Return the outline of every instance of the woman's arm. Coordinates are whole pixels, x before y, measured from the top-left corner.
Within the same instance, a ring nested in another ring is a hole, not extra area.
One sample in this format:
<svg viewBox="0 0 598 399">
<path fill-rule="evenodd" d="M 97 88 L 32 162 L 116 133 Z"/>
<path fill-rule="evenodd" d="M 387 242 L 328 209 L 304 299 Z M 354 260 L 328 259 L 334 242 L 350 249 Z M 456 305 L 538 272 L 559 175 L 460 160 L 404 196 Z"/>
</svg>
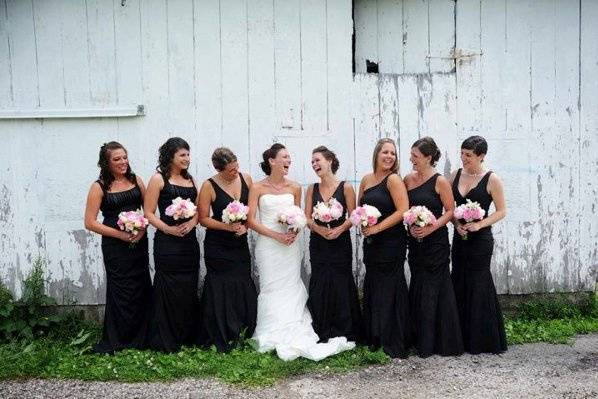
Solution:
<svg viewBox="0 0 598 399">
<path fill-rule="evenodd" d="M 313 184 L 308 186 L 305 197 L 305 213 L 307 221 L 307 227 L 313 232 L 325 238 L 326 238 L 329 231 L 326 227 L 318 225 L 314 220 L 312 216 L 313 214 L 313 200 L 312 202 L 314 186 Z"/>
<path fill-rule="evenodd" d="M 182 237 L 183 235 L 176 226 L 170 226 L 163 222 L 155 213 L 160 193 L 164 186 L 163 176 L 157 173 L 153 175 L 148 183 L 148 186 L 145 192 L 144 203 L 144 215 L 152 226 L 166 234 Z"/>
<path fill-rule="evenodd" d="M 488 189 L 495 206 L 495 211 L 480 221 L 468 223 L 464 225 L 465 230 L 474 232 L 486 227 L 490 226 L 504 218 L 507 212 L 506 207 L 506 202 L 504 196 L 504 188 L 501 179 L 494 173 L 492 173 L 489 178 Z"/>
<path fill-rule="evenodd" d="M 209 229 L 235 232 L 233 224 L 227 224 L 210 217 L 210 212 L 211 204 L 214 199 L 216 194 L 212 185 L 209 181 L 205 181 L 202 185 L 199 195 L 198 204 L 198 218 L 201 225 Z"/>
<path fill-rule="evenodd" d="M 423 238 L 433 233 L 433 232 L 446 225 L 453 217 L 455 205 L 451 186 L 447 179 L 440 175 L 436 180 L 435 189 L 439 195 L 444 208 L 444 212 L 442 216 L 436 220 L 436 223 L 422 227 L 413 226 L 410 230 L 412 235 L 417 238 Z"/>
<path fill-rule="evenodd" d="M 104 236 L 116 238 L 126 242 L 131 242 L 134 236 L 131 234 L 124 231 L 107 226 L 101 223 L 96 219 L 99 212 L 103 196 L 103 192 L 98 182 L 94 182 L 90 188 L 87 198 L 84 217 L 84 224 L 86 229 Z"/>
</svg>

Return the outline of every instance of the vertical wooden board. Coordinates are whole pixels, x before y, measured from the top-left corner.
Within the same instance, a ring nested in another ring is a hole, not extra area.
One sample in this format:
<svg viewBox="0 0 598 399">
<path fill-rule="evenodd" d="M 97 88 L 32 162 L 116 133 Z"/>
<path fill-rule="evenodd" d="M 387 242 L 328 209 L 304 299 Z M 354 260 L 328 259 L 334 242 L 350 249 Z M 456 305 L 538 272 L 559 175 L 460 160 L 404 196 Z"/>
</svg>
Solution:
<svg viewBox="0 0 598 399">
<path fill-rule="evenodd" d="M 598 75 L 598 50 L 595 39 L 598 35 L 598 27 L 595 22 L 598 18 L 598 3 L 588 0 L 582 0 L 581 5 L 581 56 L 580 61 L 581 71 L 580 82 L 581 86 L 580 101 L 580 155 L 579 159 L 580 167 L 580 175 L 579 179 L 580 189 L 580 274 L 584 280 L 584 286 L 590 286 L 596 279 L 592 272 L 598 270 L 598 224 L 596 220 L 598 197 L 598 184 L 595 178 L 598 174 L 598 164 L 595 159 L 598 152 L 598 100 L 598 80 L 594 78 Z"/>
<path fill-rule="evenodd" d="M 531 214 L 533 226 L 528 233 L 528 239 L 524 241 L 517 241 L 511 251 L 512 265 L 509 286 L 512 293 L 523 293 L 547 290 L 550 286 L 548 275 L 550 264 L 558 262 L 559 246 L 557 226 L 554 222 L 555 209 L 551 199 L 558 197 L 559 188 L 554 185 L 551 169 L 558 154 L 549 153 L 557 133 L 554 128 L 555 116 L 554 112 L 555 102 L 555 55 L 554 51 L 555 23 L 555 1 L 534 5 L 530 16 L 531 36 L 531 81 L 532 127 L 531 137 L 537 147 L 531 152 L 530 162 L 535 172 L 532 176 L 530 197 L 534 199 L 530 208 L 539 210 L 537 216 Z"/>
<path fill-rule="evenodd" d="M 429 0 L 429 53 L 430 57 L 429 64 L 431 72 L 453 72 L 455 67 L 455 62 L 452 58 L 455 44 L 455 0 Z"/>
<path fill-rule="evenodd" d="M 90 72 L 91 100 L 93 105 L 102 106 L 113 105 L 117 102 L 118 96 L 116 81 L 115 38 L 114 33 L 114 11 L 112 1 L 108 2 L 100 0 L 87 0 L 87 17 L 88 45 Z"/>
<path fill-rule="evenodd" d="M 505 98 L 508 94 L 503 93 L 503 86 L 506 78 L 504 75 L 506 22 L 505 17 L 505 0 L 484 0 L 481 6 L 481 45 L 482 49 L 481 64 L 481 73 L 482 79 L 481 83 L 483 115 L 481 134 L 487 138 L 499 138 L 505 136 Z"/>
<path fill-rule="evenodd" d="M 7 12 L 7 0 L 2 0 L 0 3 L 0 108 L 8 108 L 12 106 L 14 94 L 12 84 L 12 53 L 14 50 L 10 47 L 9 22 Z"/>
<path fill-rule="evenodd" d="M 461 54 L 461 58 L 457 59 L 456 65 L 457 93 L 457 106 L 456 110 L 459 134 L 463 138 L 475 134 L 480 134 L 481 121 L 482 117 L 481 108 L 481 71 L 480 67 L 481 39 L 481 30 L 480 23 L 481 15 L 480 2 L 467 1 L 467 2 L 456 2 L 457 12 L 456 32 L 457 48 L 457 53 Z M 472 56 L 463 57 L 464 53 Z"/>
<path fill-rule="evenodd" d="M 377 3 L 377 37 L 379 56 L 379 69 L 380 73 L 391 73 L 395 74 L 402 73 L 404 68 L 403 51 L 403 31 L 402 27 L 403 23 L 403 0 L 378 0 Z"/>
<path fill-rule="evenodd" d="M 60 6 L 55 5 L 61 14 L 59 17 L 62 28 L 62 35 L 61 40 L 63 56 L 62 61 L 64 80 L 64 103 L 67 108 L 84 107 L 89 106 L 90 100 L 90 68 L 88 54 L 87 27 L 87 16 L 85 2 L 84 0 L 71 1 L 66 0 L 60 2 Z"/>
<path fill-rule="evenodd" d="M 328 41 L 327 32 L 328 28 L 327 11 L 327 1 L 317 0 L 300 0 L 301 6 L 301 24 L 300 28 L 301 64 L 301 108 L 300 112 L 301 128 L 309 134 L 325 134 L 328 127 L 327 119 L 328 109 L 328 76 L 327 72 L 328 66 Z"/>
<path fill-rule="evenodd" d="M 39 81 L 37 61 L 36 42 L 36 36 L 34 20 L 33 3 L 31 2 L 18 0 L 6 0 L 6 13 L 8 21 L 7 25 L 9 45 L 14 51 L 11 59 L 13 95 L 13 107 L 19 107 L 30 108 L 39 106 Z"/>
<path fill-rule="evenodd" d="M 157 163 L 158 149 L 168 136 L 170 127 L 168 117 L 169 97 L 169 79 L 167 43 L 168 43 L 167 15 L 166 4 L 164 0 L 147 0 L 140 3 L 142 64 L 143 84 L 143 96 L 146 114 L 143 118 L 144 133 L 140 148 L 144 150 L 147 155 L 143 158 L 140 167 L 144 170 L 153 171 Z M 151 174 L 144 177 L 148 180 Z"/>
<path fill-rule="evenodd" d="M 380 75 L 379 80 L 380 122 L 380 137 L 390 137 L 396 141 L 399 136 L 399 115 L 398 80 L 397 75 Z"/>
<path fill-rule="evenodd" d="M 579 273 L 579 223 L 577 215 L 579 211 L 579 175 L 580 171 L 579 158 L 579 111 L 578 107 L 579 95 L 579 46 L 571 46 L 571 43 L 579 43 L 580 22 L 579 5 L 557 0 L 554 8 L 555 22 L 554 50 L 555 58 L 554 63 L 555 75 L 554 130 L 555 136 L 548 151 L 554 153 L 557 157 L 553 170 L 555 174 L 553 183 L 558 189 L 556 196 L 551 198 L 556 210 L 554 221 L 558 227 L 559 262 L 552 262 L 548 264 L 549 269 L 548 278 L 551 283 L 550 289 L 561 291 L 572 291 L 580 289 L 591 290 L 593 286 L 584 286 L 584 279 Z"/>
<path fill-rule="evenodd" d="M 115 13 L 116 76 L 118 91 L 118 104 L 122 106 L 135 106 L 139 104 L 145 105 L 143 99 L 143 76 L 142 53 L 141 20 L 141 0 L 127 1 L 123 6 L 120 0 L 113 0 Z M 130 155 L 130 160 L 136 168 L 143 165 L 143 169 L 138 170 L 146 183 L 152 170 L 142 163 L 140 151 L 147 151 L 146 156 L 153 158 L 154 148 L 144 149 L 148 133 L 145 129 L 145 118 L 122 118 L 116 120 L 118 140 L 136 151 Z"/>
<path fill-rule="evenodd" d="M 226 7 L 221 8 L 221 17 L 222 79 L 223 113 L 223 123 L 222 138 L 223 144 L 230 147 L 237 155 L 241 163 L 246 164 L 249 159 L 248 114 L 248 56 L 247 47 L 248 43 L 247 18 L 247 0 L 237 0 L 227 2 Z"/>
<path fill-rule="evenodd" d="M 492 263 L 492 270 L 497 288 L 500 293 L 522 293 L 511 290 L 510 283 L 511 278 L 518 280 L 526 279 L 529 273 L 528 265 L 532 257 L 528 254 L 535 248 L 530 241 L 531 235 L 538 217 L 532 208 L 530 199 L 531 191 L 530 187 L 537 183 L 533 180 L 534 176 L 530 171 L 530 153 L 527 139 L 514 140 L 508 139 L 490 139 L 488 142 L 489 150 L 484 162 L 486 168 L 496 173 L 503 181 L 505 198 L 507 203 L 507 218 L 492 227 L 495 240 L 495 245 Z M 515 284 L 514 288 L 519 290 L 520 285 Z M 528 241 L 532 244 L 527 246 Z"/>
<path fill-rule="evenodd" d="M 351 89 L 353 84 L 352 61 L 352 41 L 353 27 L 351 14 L 352 10 L 352 0 L 327 0 L 327 35 L 328 45 L 327 62 L 328 98 L 327 105 L 328 109 L 327 122 L 327 130 L 333 134 L 338 134 L 338 139 L 352 149 Z"/>
<path fill-rule="evenodd" d="M 53 2 L 35 0 L 34 3 L 35 30 L 37 39 L 36 44 L 36 50 L 39 70 L 44 72 L 39 74 L 39 90 L 40 106 L 43 108 L 63 108 L 66 104 L 64 80 L 64 68 L 63 63 L 64 55 L 62 32 L 62 21 L 63 13 L 61 7 Z"/>
<path fill-rule="evenodd" d="M 113 0 L 115 12 L 115 39 L 116 47 L 115 51 L 116 63 L 116 78 L 118 85 L 118 105 L 127 106 L 142 104 L 142 89 L 143 79 L 141 41 L 140 0 L 128 0 L 123 6 L 120 0 Z"/>
<path fill-rule="evenodd" d="M 380 137 L 380 119 L 378 75 L 366 74 L 356 74 L 354 77 L 353 92 L 352 96 L 353 106 L 354 128 L 353 136 L 355 159 L 355 170 L 356 180 L 359 182 L 364 175 L 372 172 L 372 152 L 376 143 Z"/>
<path fill-rule="evenodd" d="M 353 14 L 355 38 L 355 53 L 354 57 L 355 63 L 355 73 L 367 73 L 366 60 L 379 63 L 379 53 L 378 14 L 378 2 L 369 0 L 355 0 L 354 5 Z"/>
<path fill-rule="evenodd" d="M 503 68 L 505 78 L 503 84 L 505 96 L 505 137 L 515 139 L 529 138 L 531 127 L 531 118 L 530 95 L 531 86 L 530 65 L 530 38 L 531 34 L 529 20 L 531 12 L 531 3 L 526 0 L 506 0 L 506 36 L 505 55 Z"/>
<path fill-rule="evenodd" d="M 194 50 L 196 83 L 195 88 L 196 103 L 195 118 L 198 141 L 199 146 L 196 152 L 199 156 L 200 169 L 207 169 L 212 167 L 210 157 L 213 150 L 222 144 L 223 110 L 222 83 L 221 25 L 220 0 L 206 0 L 201 2 L 196 2 L 194 9 L 194 30 L 195 46 Z"/>
<path fill-rule="evenodd" d="M 250 159 L 248 165 L 241 167 L 251 173 L 256 179 L 263 175 L 259 165 L 262 160 L 262 152 L 272 144 L 272 139 L 276 132 L 275 97 L 275 69 L 274 46 L 274 13 L 273 2 L 269 0 L 257 0 L 248 2 L 248 68 L 249 136 Z"/>
<path fill-rule="evenodd" d="M 168 72 L 169 89 L 168 93 L 169 103 L 169 128 L 171 135 L 185 138 L 191 141 L 194 129 L 194 61 L 192 56 L 194 47 L 193 40 L 193 3 L 187 0 L 169 0 L 167 4 Z"/>
<path fill-rule="evenodd" d="M 430 102 L 425 111 L 426 124 L 428 128 L 425 134 L 433 137 L 441 151 L 442 155 L 437 166 L 437 171 L 448 178 L 450 174 L 459 164 L 459 149 L 455 110 L 456 104 L 456 84 L 454 75 L 446 74 L 437 74 L 432 76 Z"/>
<path fill-rule="evenodd" d="M 403 46 L 404 68 L 403 73 L 424 73 L 430 71 L 429 57 L 430 53 L 429 42 L 430 38 L 429 33 L 429 13 L 428 15 L 429 5 L 428 0 L 404 0 L 403 21 Z"/>
<path fill-rule="evenodd" d="M 19 205 L 15 190 L 16 185 L 15 175 L 18 171 L 18 166 L 13 164 L 13 159 L 17 153 L 13 143 L 17 135 L 17 125 L 15 121 L 9 121 L 5 120 L 0 122 L 0 129 L 3 133 L 3 137 L 2 146 L 0 146 L 0 157 L 3 161 L 0 165 L 0 278 L 3 283 L 16 294 L 20 294 L 21 283 L 22 279 L 18 275 L 20 268 L 20 261 L 16 250 L 19 234 L 16 233 L 15 224 L 19 219 L 16 209 Z"/>
<path fill-rule="evenodd" d="M 300 46 L 301 24 L 301 15 L 300 0 L 274 0 L 275 33 L 275 64 L 276 100 L 277 129 L 282 131 L 301 130 L 301 117 L 300 113 L 301 107 L 301 50 Z"/>
<path fill-rule="evenodd" d="M 421 77 L 412 75 L 398 76 L 399 131 L 399 135 L 397 139 L 399 150 L 400 174 L 404 176 L 412 170 L 411 163 L 409 162 L 411 145 L 420 137 L 420 119 L 423 115 L 423 104 L 420 99 L 418 82 Z"/>
</svg>

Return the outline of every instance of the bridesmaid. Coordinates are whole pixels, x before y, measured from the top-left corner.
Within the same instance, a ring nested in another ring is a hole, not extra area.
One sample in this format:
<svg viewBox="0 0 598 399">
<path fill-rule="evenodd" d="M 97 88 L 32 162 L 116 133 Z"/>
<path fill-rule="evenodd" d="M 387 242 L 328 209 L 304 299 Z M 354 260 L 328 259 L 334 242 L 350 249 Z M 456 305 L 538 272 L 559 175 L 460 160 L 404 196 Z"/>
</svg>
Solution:
<svg viewBox="0 0 598 399">
<path fill-rule="evenodd" d="M 423 227 L 410 227 L 409 254 L 408 259 L 411 272 L 410 291 L 411 314 L 413 323 L 414 343 L 419 355 L 423 358 L 437 353 L 442 356 L 463 354 L 463 346 L 455 297 L 449 271 L 450 249 L 446 224 L 450 221 L 454 210 L 454 201 L 448 180 L 435 171 L 435 165 L 441 154 L 432 137 L 423 137 L 412 145 L 410 158 L 414 171 L 405 176 L 404 180 L 408 191 L 409 206 L 426 206 L 437 218 L 436 224 Z"/>
<path fill-rule="evenodd" d="M 144 229 L 135 236 L 119 229 L 117 223 L 120 212 L 142 209 L 145 188 L 142 180 L 133 173 L 129 164 L 127 150 L 120 144 L 114 141 L 101 145 L 98 164 L 100 168 L 100 178 L 93 183 L 89 191 L 85 212 L 85 228 L 102 235 L 102 251 L 107 279 L 105 316 L 101 341 L 93 348 L 96 353 L 110 353 L 127 348 L 142 348 L 145 339 L 148 318 L 149 300 L 151 293 L 151 281 L 149 271 L 148 242 Z M 103 224 L 97 221 L 98 210 L 102 210 Z"/>
<path fill-rule="evenodd" d="M 465 350 L 473 354 L 485 352 L 492 353 L 500 353 L 507 350 L 506 337 L 501 309 L 497 297 L 495 287 L 490 269 L 494 243 L 491 226 L 506 216 L 506 208 L 502 182 L 496 174 L 484 168 L 483 163 L 488 148 L 486 140 L 480 136 L 472 136 L 463 141 L 461 148 L 461 157 L 463 168 L 453 174 L 452 189 L 457 205 L 465 204 L 467 199 L 479 203 L 486 212 L 487 217 L 480 221 L 464 224 L 453 218 L 455 228 L 452 257 L 453 267 L 452 276 L 459 312 Z M 489 206 L 494 201 L 495 211 L 489 215 Z M 466 235 L 467 241 L 461 238 Z"/>
<path fill-rule="evenodd" d="M 355 193 L 351 183 L 337 180 L 335 174 L 339 167 L 339 162 L 335 154 L 324 146 L 313 149 L 311 165 L 314 171 L 320 179 L 320 183 L 316 183 L 308 187 L 305 199 L 305 209 L 308 225 L 311 230 L 309 245 L 311 269 L 308 304 L 313 320 L 312 324 L 322 343 L 333 337 L 344 336 L 350 341 L 361 341 L 361 314 L 356 286 L 352 273 L 352 246 L 350 234 L 351 223 L 345 216 L 355 209 Z M 336 199 L 343 207 L 343 215 L 338 219 L 327 224 L 312 218 L 313 208 L 318 202 L 327 202 L 332 198 Z"/>
<path fill-rule="evenodd" d="M 148 340 L 148 345 L 151 349 L 169 352 L 178 351 L 182 345 L 189 345 L 196 342 L 199 313 L 198 287 L 200 250 L 196 235 L 197 213 L 192 218 L 175 220 L 164 212 L 175 198 L 190 199 L 194 204 L 197 200 L 197 191 L 194 180 L 188 171 L 190 160 L 189 144 L 184 140 L 176 136 L 167 140 L 159 149 L 159 164 L 156 172 L 149 181 L 144 203 L 145 214 L 151 224 L 157 229 L 154 239 L 154 254 L 155 272 L 152 299 L 152 315 Z M 154 214 L 157 206 L 161 214 L 159 218 Z"/>
<path fill-rule="evenodd" d="M 398 162 L 395 142 L 391 139 L 383 138 L 376 144 L 373 155 L 373 173 L 364 176 L 361 182 L 359 192 L 359 203 L 375 206 L 382 214 L 377 225 L 361 229 L 364 236 L 369 239 L 363 241 L 364 259 L 366 270 L 364 285 L 364 307 L 363 311 L 366 342 L 373 348 L 381 348 L 392 357 L 407 357 L 410 345 L 410 333 L 408 292 L 404 272 L 404 266 L 406 251 L 406 234 L 402 222 L 403 213 L 408 210 L 408 200 L 405 187 L 398 173 Z"/>
<path fill-rule="evenodd" d="M 247 228 L 241 223 L 226 224 L 222 222 L 222 213 L 229 203 L 236 199 L 247 206 L 249 190 L 253 182 L 249 175 L 240 173 L 236 155 L 229 148 L 217 148 L 212 155 L 212 163 L 218 173 L 204 182 L 199 193 L 199 222 L 207 229 L 204 242 L 204 257 L 207 270 L 201 301 L 200 343 L 205 346 L 215 345 L 218 351 L 227 352 L 242 338 L 241 333 L 250 338 L 255 330 L 257 306 L 257 295 L 255 285 L 251 277 L 251 260 L 247 238 Z M 213 214 L 210 218 L 210 207 Z"/>
</svg>

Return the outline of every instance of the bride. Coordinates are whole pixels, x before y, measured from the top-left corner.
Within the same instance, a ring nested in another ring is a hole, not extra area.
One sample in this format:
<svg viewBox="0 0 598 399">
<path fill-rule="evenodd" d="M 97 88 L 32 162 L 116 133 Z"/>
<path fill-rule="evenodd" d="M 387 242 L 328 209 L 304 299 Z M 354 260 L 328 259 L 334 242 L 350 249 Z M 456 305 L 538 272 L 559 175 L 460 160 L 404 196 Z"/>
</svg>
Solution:
<svg viewBox="0 0 598 399">
<path fill-rule="evenodd" d="M 260 291 L 258 301 L 257 324 L 253 338 L 258 343 L 258 351 L 265 352 L 275 349 L 279 357 L 286 361 L 295 359 L 300 356 L 316 361 L 337 353 L 354 348 L 355 344 L 344 337 L 331 338 L 327 343 L 318 343 L 319 339 L 311 326 L 312 319 L 306 305 L 307 292 L 300 275 L 301 263 L 301 255 L 296 233 L 286 232 L 283 226 L 278 223 L 278 213 L 293 205 L 300 206 L 301 196 L 301 188 L 299 184 L 285 178 L 292 160 L 284 145 L 276 143 L 263 153 L 263 161 L 260 165 L 267 177 L 263 180 L 254 184 L 250 190 L 249 205 L 248 226 L 259 234 L 255 249 L 255 255 L 259 276 Z M 259 220 L 255 215 L 259 209 Z"/>
</svg>

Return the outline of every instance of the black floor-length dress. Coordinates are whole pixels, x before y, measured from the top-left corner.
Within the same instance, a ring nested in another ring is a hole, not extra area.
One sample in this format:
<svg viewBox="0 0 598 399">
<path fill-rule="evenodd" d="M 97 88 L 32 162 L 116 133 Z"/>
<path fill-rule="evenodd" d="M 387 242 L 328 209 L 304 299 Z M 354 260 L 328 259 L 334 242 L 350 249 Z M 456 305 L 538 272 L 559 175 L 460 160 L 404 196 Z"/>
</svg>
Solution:
<svg viewBox="0 0 598 399">
<path fill-rule="evenodd" d="M 404 266 L 406 251 L 406 235 L 404 227 L 401 223 L 363 240 L 363 244 L 366 273 L 364 281 L 364 294 L 363 313 L 366 342 L 373 348 L 381 348 L 392 357 L 407 357 L 410 346 L 410 324 L 408 291 L 404 273 Z M 364 191 L 359 205 L 367 204 L 374 206 L 383 214 L 379 219 L 379 223 L 396 210 L 393 200 L 387 186 L 388 175 L 382 182 Z"/>
<path fill-rule="evenodd" d="M 246 235 L 238 236 L 231 232 L 219 230 L 207 229 L 204 244 L 204 256 L 207 272 L 204 283 L 201 301 L 200 343 L 204 346 L 214 345 L 219 351 L 226 352 L 233 348 L 242 336 L 251 337 L 255 329 L 257 312 L 257 294 L 255 285 L 251 277 L 251 259 Z M 234 199 L 219 186 L 213 179 L 209 179 L 216 193 L 215 199 L 211 205 L 214 219 L 221 221 L 223 211 Z M 241 174 L 241 191 L 240 202 L 247 205 L 249 189 Z"/>
<path fill-rule="evenodd" d="M 195 227 L 189 233 L 182 237 L 172 236 L 157 230 L 154 239 L 154 255 L 155 271 L 152 294 L 152 312 L 148 342 L 149 348 L 166 352 L 176 352 L 184 345 L 192 345 L 197 343 L 197 335 L 199 320 L 199 307 L 198 288 L 200 253 Z M 185 222 L 189 219 L 175 220 L 165 214 L 166 208 L 172 204 L 172 200 L 178 197 L 189 200 L 195 203 L 197 195 L 196 186 L 188 187 L 173 185 L 164 177 L 164 186 L 159 195 L 158 204 L 161 220 L 168 225 L 177 225 Z"/>
<path fill-rule="evenodd" d="M 414 344 L 419 355 L 424 357 L 436 354 L 447 356 L 452 355 L 459 355 L 463 353 L 463 345 L 456 301 L 449 270 L 450 258 L 450 247 L 447 227 L 443 226 L 426 237 L 420 242 L 409 236 L 409 247 L 408 260 L 411 273 L 410 286 L 409 290 L 413 328 Z M 426 206 L 438 219 L 443 215 L 443 205 L 439 195 L 435 190 L 435 183 L 440 174 L 436 174 L 421 185 L 408 191 L 410 207 L 415 206 Z"/>
<path fill-rule="evenodd" d="M 311 231 L 309 245 L 311 269 L 309 288 L 308 306 L 313 319 L 312 323 L 314 330 L 318 335 L 322 343 L 333 337 L 344 336 L 350 341 L 360 342 L 362 337 L 362 319 L 357 290 L 352 271 L 352 245 L 349 229 L 333 240 L 328 240 L 316 233 Z M 335 198 L 343 207 L 346 213 L 347 207 L 344 192 L 344 181 L 341 181 L 331 197 Z M 319 202 L 324 202 L 319 189 L 319 183 L 315 183 L 313 187 L 312 205 L 315 206 Z M 338 219 L 327 224 L 331 228 L 335 228 L 343 224 L 346 220 L 346 214 Z M 314 220 L 318 225 L 327 226 L 322 221 Z"/>
<path fill-rule="evenodd" d="M 468 232 L 466 241 L 455 231 L 453 240 L 452 259 L 452 277 L 460 318 L 465 350 L 473 354 L 484 353 L 500 353 L 507 350 L 507 344 L 503 318 L 490 268 L 494 243 L 491 225 L 476 232 Z M 457 188 L 461 174 L 461 168 L 455 177 L 453 184 L 453 192 L 457 205 L 465 204 L 467 199 L 477 203 L 488 213 L 492 198 L 487 191 L 488 180 L 492 172 L 489 172 L 463 197 Z"/>
<path fill-rule="evenodd" d="M 102 236 L 102 250 L 106 273 L 106 303 L 102 337 L 99 343 L 93 349 L 99 353 L 109 353 L 128 348 L 142 348 L 146 337 L 151 295 L 151 282 L 149 270 L 148 241 L 146 235 L 134 245 L 112 237 Z M 141 209 L 143 201 L 140 188 L 136 185 L 133 189 L 112 193 L 107 191 L 102 183 L 98 181 L 103 191 L 103 196 L 100 208 L 102 212 L 104 225 L 114 228 L 119 229 L 117 224 L 119 213 Z"/>
</svg>

